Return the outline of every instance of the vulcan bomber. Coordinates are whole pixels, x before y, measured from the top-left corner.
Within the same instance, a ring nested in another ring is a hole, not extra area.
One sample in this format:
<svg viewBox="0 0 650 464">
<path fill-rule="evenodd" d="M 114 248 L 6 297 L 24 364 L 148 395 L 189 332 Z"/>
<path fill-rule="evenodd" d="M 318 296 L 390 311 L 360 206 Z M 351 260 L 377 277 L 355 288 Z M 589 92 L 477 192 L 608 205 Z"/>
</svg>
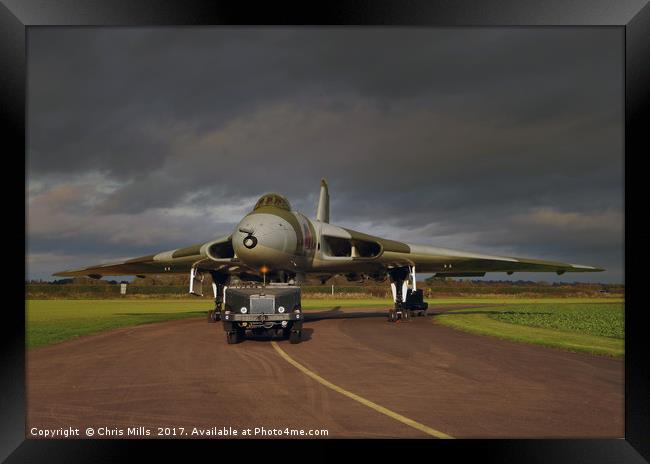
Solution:
<svg viewBox="0 0 650 464">
<path fill-rule="evenodd" d="M 207 242 L 113 263 L 54 273 L 58 276 L 88 276 L 92 278 L 115 275 L 134 275 L 188 273 L 190 277 L 189 294 L 203 295 L 203 280 L 209 274 L 212 278 L 212 290 L 216 305 L 208 314 L 209 322 L 223 321 L 228 343 L 238 343 L 249 330 L 255 333 L 268 332 L 290 338 L 291 342 L 300 342 L 303 318 L 300 300 L 300 284 L 308 275 L 318 277 L 323 283 L 335 275 L 345 275 L 349 281 L 370 280 L 389 283 L 392 292 L 393 306 L 387 309 L 388 320 L 393 322 L 426 313 L 427 305 L 416 283 L 416 272 L 433 274 L 437 277 L 481 277 L 487 272 L 504 272 L 510 275 L 516 272 L 594 272 L 604 270 L 590 266 L 534 259 L 492 255 L 408 243 L 376 236 L 331 224 L 328 185 L 323 178 L 320 185 L 320 193 L 315 220 L 293 210 L 286 197 L 275 192 L 262 195 L 249 213 L 245 215 L 230 234 Z M 231 287 L 234 281 L 247 284 Z"/>
</svg>

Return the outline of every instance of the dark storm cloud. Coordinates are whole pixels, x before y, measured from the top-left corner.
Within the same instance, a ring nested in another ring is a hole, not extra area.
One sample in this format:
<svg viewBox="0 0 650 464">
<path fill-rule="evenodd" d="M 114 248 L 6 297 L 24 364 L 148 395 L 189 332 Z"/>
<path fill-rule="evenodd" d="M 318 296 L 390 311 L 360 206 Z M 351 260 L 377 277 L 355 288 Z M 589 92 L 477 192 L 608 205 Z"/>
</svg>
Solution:
<svg viewBox="0 0 650 464">
<path fill-rule="evenodd" d="M 473 29 L 335 28 L 313 29 L 255 28 L 37 29 L 29 32 L 28 169 L 31 193 L 29 224 L 30 249 L 74 255 L 76 238 L 88 252 L 107 253 L 106 243 L 137 243 L 123 251 L 153 252 L 163 245 L 179 246 L 232 227 L 245 199 L 273 189 L 286 194 L 296 208 L 313 215 L 320 176 L 327 177 L 331 185 L 332 220 L 352 227 L 364 226 L 418 242 L 565 259 L 584 258 L 585 263 L 620 269 L 609 278 L 621 280 L 622 261 L 622 87 L 622 31 L 598 28 Z M 226 211 L 210 209 L 210 205 L 236 205 Z"/>
</svg>

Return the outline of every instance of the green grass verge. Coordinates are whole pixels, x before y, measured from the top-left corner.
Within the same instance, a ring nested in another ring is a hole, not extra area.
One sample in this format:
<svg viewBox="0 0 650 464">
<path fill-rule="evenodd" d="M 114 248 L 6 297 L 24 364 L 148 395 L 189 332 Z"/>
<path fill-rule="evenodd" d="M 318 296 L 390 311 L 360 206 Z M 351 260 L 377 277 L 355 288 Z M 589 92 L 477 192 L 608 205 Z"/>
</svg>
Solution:
<svg viewBox="0 0 650 464">
<path fill-rule="evenodd" d="M 577 304 L 573 303 L 538 303 L 536 304 L 504 305 L 494 308 L 469 309 L 452 311 L 436 316 L 435 322 L 461 330 L 477 334 L 494 336 L 499 338 L 587 353 L 619 357 L 624 355 L 624 308 L 622 303 L 604 303 L 600 304 L 588 303 Z"/>
<path fill-rule="evenodd" d="M 580 303 L 623 303 L 625 299 L 618 297 L 552 297 L 533 298 L 525 297 L 495 296 L 487 296 L 483 297 L 457 297 L 429 298 L 425 300 L 432 306 L 443 304 L 505 304 L 509 305 L 520 304 L 546 304 L 550 303 L 555 304 Z"/>
<path fill-rule="evenodd" d="M 515 324 L 559 330 L 620 339 L 624 339 L 624 311 L 623 304 L 564 304 L 560 305 L 534 304 L 509 307 L 506 311 L 490 313 L 491 318 L 504 322 Z"/>
<path fill-rule="evenodd" d="M 96 300 L 27 300 L 26 305 L 26 347 L 31 348 L 56 343 L 75 338 L 80 336 L 123 327 L 206 315 L 206 301 L 168 301 Z"/>
<path fill-rule="evenodd" d="M 193 317 L 202 317 L 211 308 L 212 302 L 204 299 L 134 300 L 123 299 L 107 300 L 62 300 L 49 299 L 45 300 L 26 300 L 26 342 L 28 349 L 60 342 L 81 336 L 122 327 Z M 303 310 L 325 310 L 338 307 L 349 308 L 388 307 L 392 304 L 390 300 L 378 298 L 351 298 L 347 299 L 331 298 L 303 298 Z M 430 306 L 454 304 L 499 304 L 505 302 L 539 302 L 535 299 L 491 298 L 455 298 L 430 299 Z M 578 302 L 591 300 L 575 298 L 560 298 L 556 299 L 544 299 L 544 301 Z M 611 301 L 608 299 L 592 299 L 596 301 Z"/>
<path fill-rule="evenodd" d="M 60 342 L 90 334 L 123 327 L 151 323 L 194 317 L 203 317 L 212 306 L 212 302 L 198 299 L 144 300 L 49 300 L 26 300 L 26 347 L 31 348 Z M 337 307 L 356 308 L 383 306 L 389 307 L 390 300 L 367 298 L 369 299 L 303 299 L 303 310 L 324 310 Z"/>
</svg>

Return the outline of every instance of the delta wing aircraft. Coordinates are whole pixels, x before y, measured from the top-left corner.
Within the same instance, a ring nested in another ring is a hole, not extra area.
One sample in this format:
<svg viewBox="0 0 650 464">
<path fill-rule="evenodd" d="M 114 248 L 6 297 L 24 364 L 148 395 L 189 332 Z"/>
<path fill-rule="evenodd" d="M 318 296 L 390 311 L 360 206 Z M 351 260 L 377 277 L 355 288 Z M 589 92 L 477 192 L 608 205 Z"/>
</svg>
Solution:
<svg viewBox="0 0 650 464">
<path fill-rule="evenodd" d="M 315 221 L 293 210 L 285 197 L 274 192 L 261 196 L 250 213 L 242 219 L 231 234 L 207 242 L 118 262 L 56 273 L 57 276 L 88 276 L 94 278 L 113 275 L 132 275 L 190 273 L 190 293 L 202 295 L 202 284 L 205 274 L 210 274 L 216 306 L 214 311 L 215 319 L 220 318 L 225 290 L 233 277 L 243 281 L 295 284 L 302 282 L 307 274 L 318 276 L 323 283 L 333 275 L 344 274 L 350 282 L 370 279 L 380 282 L 389 280 L 395 306 L 389 310 L 389 320 L 397 320 L 396 314 L 418 293 L 421 302 L 421 291 L 416 291 L 416 272 L 431 273 L 438 277 L 481 277 L 487 272 L 554 272 L 560 275 L 566 272 L 592 272 L 604 270 L 595 267 L 534 259 L 489 255 L 407 243 L 380 237 L 329 224 L 329 196 L 327 183 L 323 178 L 320 188 L 320 194 Z"/>
</svg>

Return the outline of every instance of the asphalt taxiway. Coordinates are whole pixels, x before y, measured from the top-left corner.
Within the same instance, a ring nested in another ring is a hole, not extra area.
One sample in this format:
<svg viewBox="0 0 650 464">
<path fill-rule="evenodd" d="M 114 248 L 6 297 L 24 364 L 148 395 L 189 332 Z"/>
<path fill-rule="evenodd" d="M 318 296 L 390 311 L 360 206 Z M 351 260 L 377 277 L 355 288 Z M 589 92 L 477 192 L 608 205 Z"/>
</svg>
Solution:
<svg viewBox="0 0 650 464">
<path fill-rule="evenodd" d="M 227 345 L 221 324 L 208 324 L 204 317 L 118 329 L 42 348 L 28 350 L 26 371 L 27 429 L 55 429 L 64 427 L 122 429 L 128 427 L 145 427 L 155 431 L 160 427 L 208 430 L 212 428 L 328 430 L 328 437 L 367 438 L 425 438 L 624 437 L 624 365 L 623 360 L 570 352 L 461 332 L 435 323 L 435 314 L 451 307 L 433 308 L 434 316 L 414 318 L 407 323 L 387 323 L 385 309 L 347 310 L 337 308 L 321 312 L 307 312 L 302 343 L 294 345 L 284 340 L 248 339 L 237 345 Z"/>
</svg>

